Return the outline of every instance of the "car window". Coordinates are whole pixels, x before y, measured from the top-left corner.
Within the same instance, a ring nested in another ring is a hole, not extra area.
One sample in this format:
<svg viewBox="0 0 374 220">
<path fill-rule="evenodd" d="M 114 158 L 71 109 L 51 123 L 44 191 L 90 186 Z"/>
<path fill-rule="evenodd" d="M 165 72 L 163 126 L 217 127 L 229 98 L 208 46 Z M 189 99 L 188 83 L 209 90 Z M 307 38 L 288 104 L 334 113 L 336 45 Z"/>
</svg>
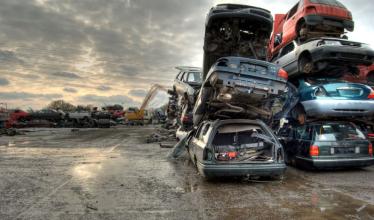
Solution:
<svg viewBox="0 0 374 220">
<path fill-rule="evenodd" d="M 294 43 L 292 42 L 290 43 L 283 48 L 281 52 L 280 57 L 282 57 L 287 54 L 293 51 L 295 47 Z"/>
<path fill-rule="evenodd" d="M 187 80 L 188 72 L 184 72 L 183 75 L 182 80 L 183 82 L 187 82 Z"/>
<path fill-rule="evenodd" d="M 366 139 L 364 134 L 355 126 L 349 123 L 329 123 L 327 124 L 319 125 L 315 125 L 314 128 L 315 136 L 316 141 L 340 141 L 359 140 L 364 140 Z"/>
<path fill-rule="evenodd" d="M 192 83 L 201 83 L 202 79 L 201 81 L 201 76 L 200 72 L 190 72 L 188 75 L 188 77 L 187 82 Z"/>
<path fill-rule="evenodd" d="M 297 11 L 299 3 L 297 3 L 288 13 L 287 19 L 291 18 Z"/>
<path fill-rule="evenodd" d="M 345 6 L 343 4 L 336 0 L 310 0 L 311 3 L 316 4 L 321 4 L 328 5 L 336 7 L 345 8 Z"/>
<path fill-rule="evenodd" d="M 185 74 L 185 72 L 181 71 L 180 75 L 178 79 L 181 81 L 182 81 Z"/>
<path fill-rule="evenodd" d="M 206 125 L 202 130 L 201 137 L 199 138 L 205 142 L 207 142 L 209 137 L 209 133 L 211 132 L 207 132 L 210 130 L 211 127 L 210 124 L 206 124 Z"/>
</svg>

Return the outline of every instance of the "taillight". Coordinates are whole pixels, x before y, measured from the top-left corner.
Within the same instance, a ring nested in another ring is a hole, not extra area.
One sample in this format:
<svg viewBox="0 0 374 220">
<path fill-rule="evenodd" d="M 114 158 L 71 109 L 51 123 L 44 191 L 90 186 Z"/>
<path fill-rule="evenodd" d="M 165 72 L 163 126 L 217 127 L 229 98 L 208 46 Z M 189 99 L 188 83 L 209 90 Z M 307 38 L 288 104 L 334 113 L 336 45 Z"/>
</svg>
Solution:
<svg viewBox="0 0 374 220">
<path fill-rule="evenodd" d="M 183 116 L 181 121 L 184 122 L 182 123 L 189 122 L 190 121 L 190 117 L 188 115 L 184 115 L 186 116 Z"/>
<path fill-rule="evenodd" d="M 306 9 L 305 13 L 308 14 L 315 14 L 316 12 L 316 7 L 314 6 L 307 6 Z"/>
<path fill-rule="evenodd" d="M 317 145 L 313 145 L 311 146 L 310 147 L 309 152 L 310 156 L 319 156 L 319 147 Z"/>
<path fill-rule="evenodd" d="M 283 78 L 287 80 L 288 78 L 288 74 L 284 69 L 280 68 L 278 72 L 278 77 L 279 77 Z"/>
<path fill-rule="evenodd" d="M 368 95 L 368 99 L 374 99 L 374 90 L 371 90 L 370 94 Z"/>
<path fill-rule="evenodd" d="M 369 143 L 368 150 L 368 154 L 371 156 L 373 156 L 373 148 L 372 143 Z"/>
<path fill-rule="evenodd" d="M 217 160 L 224 161 L 226 161 L 234 159 L 237 157 L 237 152 L 233 151 L 229 152 L 222 152 L 217 154 L 216 156 Z"/>
</svg>

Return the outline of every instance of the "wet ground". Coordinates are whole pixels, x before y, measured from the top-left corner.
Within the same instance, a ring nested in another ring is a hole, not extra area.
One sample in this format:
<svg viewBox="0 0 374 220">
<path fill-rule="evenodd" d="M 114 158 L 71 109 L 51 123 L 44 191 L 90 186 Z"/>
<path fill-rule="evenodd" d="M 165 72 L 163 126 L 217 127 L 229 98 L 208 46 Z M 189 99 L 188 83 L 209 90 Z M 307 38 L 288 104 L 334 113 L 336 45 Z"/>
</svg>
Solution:
<svg viewBox="0 0 374 220">
<path fill-rule="evenodd" d="M 374 219 L 374 166 L 368 168 L 335 172 L 311 172 L 288 168 L 284 181 L 250 181 L 243 179 L 222 179 L 209 182 L 199 176 L 187 157 L 174 161 L 167 160 L 166 156 L 171 149 L 160 148 L 158 144 L 145 144 L 145 137 L 154 131 L 154 127 L 125 128 L 127 127 L 104 129 L 83 129 L 73 132 L 69 129 L 44 129 L 13 137 L 0 137 L 0 219 L 182 219 Z"/>
</svg>

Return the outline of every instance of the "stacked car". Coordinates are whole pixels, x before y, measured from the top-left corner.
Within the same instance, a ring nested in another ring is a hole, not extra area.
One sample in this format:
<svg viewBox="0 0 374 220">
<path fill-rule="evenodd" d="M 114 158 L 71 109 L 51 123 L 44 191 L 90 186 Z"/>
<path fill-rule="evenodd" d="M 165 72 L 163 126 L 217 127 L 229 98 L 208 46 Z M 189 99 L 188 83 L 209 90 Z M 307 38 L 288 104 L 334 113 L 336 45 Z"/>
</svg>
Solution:
<svg viewBox="0 0 374 220">
<path fill-rule="evenodd" d="M 371 76 L 370 68 L 374 60 L 374 52 L 367 44 L 348 40 L 344 31 L 353 31 L 354 25 L 351 12 L 337 0 L 301 0 L 286 14 L 279 14 L 275 15 L 274 29 L 268 45 L 268 57 L 270 61 L 278 65 L 287 71 L 289 75 L 289 80 L 298 90 L 299 101 L 287 117 L 289 123 L 280 129 L 279 133 L 282 138 L 286 154 L 286 162 L 293 164 L 317 168 L 363 167 L 373 164 L 373 152 L 372 145 L 368 139 L 372 132 L 369 128 L 374 125 L 374 90 L 363 81 L 354 80 L 363 76 Z"/>
<path fill-rule="evenodd" d="M 281 178 L 286 168 L 282 146 L 269 126 L 277 114 L 289 109 L 292 90 L 287 82 L 288 73 L 277 65 L 266 61 L 266 46 L 272 30 L 272 17 L 270 12 L 264 9 L 245 5 L 229 4 L 221 4 L 212 8 L 207 16 L 204 45 L 204 60 L 201 85 L 195 94 L 194 102 L 189 101 L 187 106 L 191 106 L 192 125 L 188 134 L 179 143 L 185 143 L 191 159 L 201 174 L 206 177 L 229 176 L 266 176 Z"/>
</svg>

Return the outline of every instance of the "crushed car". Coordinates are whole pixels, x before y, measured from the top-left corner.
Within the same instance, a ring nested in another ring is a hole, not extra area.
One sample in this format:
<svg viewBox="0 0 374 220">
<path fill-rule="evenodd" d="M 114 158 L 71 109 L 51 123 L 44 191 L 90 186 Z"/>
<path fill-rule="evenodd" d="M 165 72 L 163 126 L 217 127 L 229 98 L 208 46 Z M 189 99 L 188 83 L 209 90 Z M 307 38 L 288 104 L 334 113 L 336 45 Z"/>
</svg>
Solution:
<svg viewBox="0 0 374 220">
<path fill-rule="evenodd" d="M 195 165 L 201 175 L 208 178 L 212 177 L 233 176 L 264 176 L 278 178 L 282 178 L 286 168 L 284 161 L 284 155 L 282 146 L 278 141 L 277 137 L 273 133 L 264 123 L 258 120 L 231 119 L 223 120 L 205 121 L 200 124 L 197 130 L 189 134 L 187 144 L 187 150 L 192 161 Z"/>
<path fill-rule="evenodd" d="M 309 77 L 309 78 L 298 79 L 299 103 L 291 113 L 293 116 L 300 124 L 304 124 L 309 118 L 334 118 L 338 117 L 351 118 L 365 118 L 369 120 L 373 119 L 374 113 L 374 90 L 365 84 L 351 83 L 341 80 L 333 78 L 315 78 Z"/>
<path fill-rule="evenodd" d="M 276 65 L 269 62 L 239 57 L 226 57 L 219 59 L 212 67 L 202 85 L 193 110 L 193 123 L 195 127 L 203 120 L 218 118 L 257 118 L 268 119 L 272 117 L 272 108 L 276 103 L 275 99 L 287 92 L 287 72 Z"/>
<path fill-rule="evenodd" d="M 260 8 L 246 5 L 232 4 L 220 4 L 212 8 L 207 15 L 205 29 L 203 67 L 203 79 L 205 79 L 210 68 L 219 58 L 229 56 L 237 56 L 265 60 L 266 58 L 266 47 L 268 43 L 268 40 L 272 31 L 273 19 L 270 11 Z"/>
<path fill-rule="evenodd" d="M 355 42 L 337 38 L 330 38 L 325 37 L 317 39 L 311 39 L 299 45 L 295 40 L 291 42 L 281 49 L 280 52 L 275 54 L 271 60 L 271 62 L 281 66 L 284 70 L 288 72 L 290 79 L 298 77 L 302 75 L 308 75 L 322 73 L 327 77 L 327 74 L 341 76 L 340 74 L 347 72 L 352 72 L 354 75 L 358 73 L 357 65 L 363 65 L 368 66 L 372 64 L 374 60 L 374 50 L 364 43 Z"/>
<path fill-rule="evenodd" d="M 272 57 L 282 48 L 294 40 L 302 42 L 308 39 L 322 37 L 343 37 L 346 31 L 353 31 L 354 27 L 354 22 L 352 19 L 352 14 L 343 4 L 336 0 L 299 0 L 289 11 L 287 14 L 275 14 L 274 29 L 269 42 L 268 51 L 268 56 Z"/>
<path fill-rule="evenodd" d="M 374 65 L 369 65 L 371 66 L 359 66 L 359 74 L 353 74 L 349 73 L 349 72 L 343 75 L 342 79 L 346 80 L 351 82 L 362 83 L 366 84 L 374 88 Z"/>
<path fill-rule="evenodd" d="M 285 128 L 279 132 L 279 135 L 285 151 L 285 163 L 310 169 L 332 169 L 352 167 L 365 167 L 374 164 L 373 149 L 372 144 L 359 128 L 354 123 L 345 121 L 317 121 L 302 125 L 301 125 L 290 128 Z"/>
</svg>

